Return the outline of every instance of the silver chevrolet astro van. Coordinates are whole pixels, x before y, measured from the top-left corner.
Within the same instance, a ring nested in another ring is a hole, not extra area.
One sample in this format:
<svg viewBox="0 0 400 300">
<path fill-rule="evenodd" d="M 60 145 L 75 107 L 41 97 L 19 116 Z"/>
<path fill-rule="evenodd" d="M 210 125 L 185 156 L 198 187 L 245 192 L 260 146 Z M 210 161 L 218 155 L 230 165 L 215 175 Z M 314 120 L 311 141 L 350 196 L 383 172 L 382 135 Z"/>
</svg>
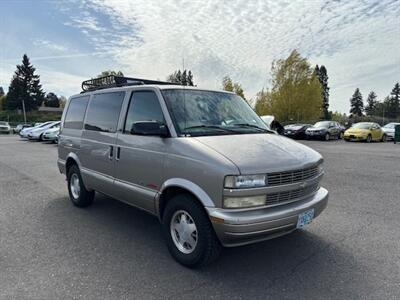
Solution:
<svg viewBox="0 0 400 300">
<path fill-rule="evenodd" d="M 231 92 L 206 90 L 159 81 L 122 77 L 110 76 L 82 82 L 83 92 L 69 99 L 63 114 L 58 149 L 58 166 L 61 173 L 66 174 L 70 199 L 77 207 L 86 207 L 92 204 L 96 192 L 102 193 L 148 212 L 158 217 L 161 223 L 169 251 L 178 262 L 189 267 L 198 267 L 209 263 L 218 256 L 223 247 L 237 246 L 269 239 L 289 233 L 308 224 L 326 208 L 328 199 L 328 191 L 319 185 L 323 174 L 323 159 L 319 153 L 301 144 L 281 136 L 270 130 L 243 99 Z"/>
</svg>

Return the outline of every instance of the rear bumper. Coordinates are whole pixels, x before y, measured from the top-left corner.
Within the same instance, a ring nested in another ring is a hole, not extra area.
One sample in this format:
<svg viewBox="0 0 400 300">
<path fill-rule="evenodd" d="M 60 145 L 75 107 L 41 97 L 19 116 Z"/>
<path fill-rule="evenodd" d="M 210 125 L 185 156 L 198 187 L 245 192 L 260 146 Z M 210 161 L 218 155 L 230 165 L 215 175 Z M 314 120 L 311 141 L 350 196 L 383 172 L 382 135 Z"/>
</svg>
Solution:
<svg viewBox="0 0 400 300">
<path fill-rule="evenodd" d="M 221 243 L 226 247 L 230 247 L 243 245 L 273 238 L 292 232 L 296 229 L 299 214 L 310 209 L 314 208 L 314 219 L 326 208 L 328 200 L 328 192 L 325 188 L 321 188 L 312 196 L 304 200 L 285 205 L 257 210 L 238 211 L 216 208 L 206 208 L 211 220 L 216 233 Z"/>
</svg>

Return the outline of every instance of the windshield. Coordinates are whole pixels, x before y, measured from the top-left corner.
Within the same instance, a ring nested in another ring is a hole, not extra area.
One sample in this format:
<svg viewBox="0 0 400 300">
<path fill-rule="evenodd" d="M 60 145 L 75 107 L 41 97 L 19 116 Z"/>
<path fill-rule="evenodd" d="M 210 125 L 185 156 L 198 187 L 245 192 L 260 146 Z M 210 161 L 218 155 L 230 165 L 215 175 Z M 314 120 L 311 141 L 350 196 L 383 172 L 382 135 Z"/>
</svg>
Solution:
<svg viewBox="0 0 400 300">
<path fill-rule="evenodd" d="M 329 121 L 320 121 L 322 122 L 318 122 L 313 125 L 313 127 L 318 128 L 328 128 L 330 123 Z"/>
<path fill-rule="evenodd" d="M 359 129 L 370 129 L 372 125 L 371 123 L 356 123 L 358 124 L 354 124 L 352 127 L 352 128 Z"/>
<path fill-rule="evenodd" d="M 177 131 L 178 135 L 189 135 L 193 136 L 204 135 L 236 134 L 245 133 L 255 133 L 270 132 L 265 124 L 244 100 L 238 96 L 230 93 L 184 89 L 168 89 L 162 91 L 164 97 Z"/>
</svg>

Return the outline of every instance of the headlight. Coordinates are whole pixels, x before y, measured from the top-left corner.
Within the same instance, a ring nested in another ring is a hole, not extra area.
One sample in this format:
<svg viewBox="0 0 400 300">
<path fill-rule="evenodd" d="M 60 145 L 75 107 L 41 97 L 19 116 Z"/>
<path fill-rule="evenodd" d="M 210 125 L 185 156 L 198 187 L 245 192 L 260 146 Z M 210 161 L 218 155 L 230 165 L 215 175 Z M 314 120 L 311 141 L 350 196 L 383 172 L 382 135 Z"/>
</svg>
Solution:
<svg viewBox="0 0 400 300">
<path fill-rule="evenodd" d="M 318 174 L 320 174 L 324 172 L 324 164 L 322 161 L 318 166 Z"/>
<path fill-rule="evenodd" d="M 224 187 L 227 188 L 246 188 L 261 187 L 266 185 L 266 175 L 264 174 L 262 175 L 248 175 L 230 176 L 226 176 L 225 178 Z"/>
<path fill-rule="evenodd" d="M 248 207 L 261 206 L 265 205 L 266 201 L 266 195 L 262 195 L 260 196 L 240 197 L 228 197 L 224 198 L 224 207 L 229 208 L 243 208 Z"/>
</svg>

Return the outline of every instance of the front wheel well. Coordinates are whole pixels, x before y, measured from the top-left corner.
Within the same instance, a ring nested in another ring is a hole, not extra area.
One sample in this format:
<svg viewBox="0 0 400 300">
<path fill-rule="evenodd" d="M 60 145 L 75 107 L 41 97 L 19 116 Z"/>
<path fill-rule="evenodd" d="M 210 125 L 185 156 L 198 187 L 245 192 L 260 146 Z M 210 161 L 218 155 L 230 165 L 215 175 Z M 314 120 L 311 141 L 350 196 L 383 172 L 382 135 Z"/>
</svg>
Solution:
<svg viewBox="0 0 400 300">
<path fill-rule="evenodd" d="M 165 209 L 168 202 L 170 200 L 175 196 L 179 194 L 186 194 L 190 196 L 203 207 L 205 206 L 202 203 L 195 194 L 188 190 L 184 188 L 175 186 L 173 186 L 165 189 L 162 193 L 159 198 L 158 205 L 158 213 L 160 220 L 162 220 Z"/>
<path fill-rule="evenodd" d="M 69 157 L 66 162 L 65 168 L 66 174 L 67 176 L 68 172 L 68 171 L 72 165 L 76 165 L 78 166 L 77 162 L 73 159 L 73 158 Z"/>
</svg>

